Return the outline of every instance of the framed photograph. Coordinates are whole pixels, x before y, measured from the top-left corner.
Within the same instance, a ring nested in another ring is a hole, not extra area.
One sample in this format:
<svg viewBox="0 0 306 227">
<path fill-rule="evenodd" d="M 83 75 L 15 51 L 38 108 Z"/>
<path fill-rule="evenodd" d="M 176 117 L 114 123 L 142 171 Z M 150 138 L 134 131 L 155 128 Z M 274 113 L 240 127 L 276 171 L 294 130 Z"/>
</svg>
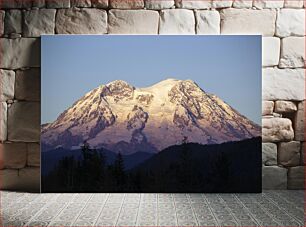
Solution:
<svg viewBox="0 0 306 227">
<path fill-rule="evenodd" d="M 261 65 L 261 36 L 252 35 L 246 36 L 104 36 L 80 35 L 42 36 L 42 98 L 41 143 L 41 192 L 168 192 L 172 193 L 207 192 L 261 192 Z"/>
</svg>

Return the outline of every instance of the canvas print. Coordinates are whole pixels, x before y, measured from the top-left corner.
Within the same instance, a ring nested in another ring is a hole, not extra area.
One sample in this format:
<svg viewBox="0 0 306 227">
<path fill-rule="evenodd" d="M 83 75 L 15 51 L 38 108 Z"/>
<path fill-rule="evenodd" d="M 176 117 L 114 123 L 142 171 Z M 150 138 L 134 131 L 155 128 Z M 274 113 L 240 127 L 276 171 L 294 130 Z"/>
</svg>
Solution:
<svg viewBox="0 0 306 227">
<path fill-rule="evenodd" d="M 42 107 L 41 142 L 41 188 L 42 192 L 205 192 L 261 192 L 261 36 L 42 36 Z"/>
</svg>

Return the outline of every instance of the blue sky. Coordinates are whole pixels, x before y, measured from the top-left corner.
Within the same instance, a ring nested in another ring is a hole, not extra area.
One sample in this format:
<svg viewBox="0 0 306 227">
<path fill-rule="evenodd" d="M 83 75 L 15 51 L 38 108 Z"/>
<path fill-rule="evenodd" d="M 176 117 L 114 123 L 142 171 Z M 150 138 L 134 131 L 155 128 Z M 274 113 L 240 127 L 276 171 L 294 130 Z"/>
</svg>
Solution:
<svg viewBox="0 0 306 227">
<path fill-rule="evenodd" d="M 103 35 L 91 36 L 81 35 L 61 36 L 42 36 L 42 123 L 55 121 L 59 114 L 69 107 L 86 93 L 102 84 L 118 79 L 123 80 L 136 87 L 146 87 L 158 82 L 167 78 L 192 79 L 205 91 L 217 95 L 241 113 L 261 125 L 261 36 L 115 36 Z"/>
</svg>

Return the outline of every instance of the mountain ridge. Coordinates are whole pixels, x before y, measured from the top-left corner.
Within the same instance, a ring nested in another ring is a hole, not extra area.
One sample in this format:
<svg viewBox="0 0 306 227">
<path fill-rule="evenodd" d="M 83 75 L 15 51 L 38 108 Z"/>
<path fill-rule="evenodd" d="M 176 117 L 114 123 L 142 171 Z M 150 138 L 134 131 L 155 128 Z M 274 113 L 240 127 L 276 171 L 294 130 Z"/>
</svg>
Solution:
<svg viewBox="0 0 306 227">
<path fill-rule="evenodd" d="M 180 143 L 187 136 L 189 141 L 204 144 L 212 144 L 245 139 L 261 135 L 260 127 L 231 107 L 215 95 L 207 93 L 192 80 L 179 80 L 170 78 L 148 87 L 142 88 L 137 88 L 120 79 L 98 87 L 87 93 L 66 110 L 53 122 L 42 126 L 42 144 L 48 147 L 63 147 L 67 149 L 73 149 L 79 146 L 85 140 L 94 147 L 104 147 L 115 152 L 132 153 L 139 151 L 143 151 L 155 153 L 171 145 Z"/>
</svg>

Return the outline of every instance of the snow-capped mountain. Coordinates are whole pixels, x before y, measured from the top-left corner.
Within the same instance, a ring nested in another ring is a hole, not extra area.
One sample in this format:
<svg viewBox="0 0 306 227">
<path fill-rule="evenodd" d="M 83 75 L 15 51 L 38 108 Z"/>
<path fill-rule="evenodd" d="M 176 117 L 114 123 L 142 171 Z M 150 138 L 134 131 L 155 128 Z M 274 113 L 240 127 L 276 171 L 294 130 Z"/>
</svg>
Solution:
<svg viewBox="0 0 306 227">
<path fill-rule="evenodd" d="M 42 126 L 42 143 L 44 147 L 51 149 L 57 147 L 63 147 L 69 149 L 77 149 L 85 140 L 93 147 L 103 147 L 113 151 L 127 154 L 139 151 L 157 152 L 169 146 L 180 143 L 186 135 L 188 141 L 204 144 L 218 143 L 249 138 L 261 135 L 261 128 L 235 110 L 216 96 L 204 92 L 195 82 L 188 80 L 167 79 L 150 87 L 142 88 L 136 88 L 123 81 L 117 80 L 105 85 L 102 85 L 88 93 L 60 115 L 54 122 Z"/>
</svg>

